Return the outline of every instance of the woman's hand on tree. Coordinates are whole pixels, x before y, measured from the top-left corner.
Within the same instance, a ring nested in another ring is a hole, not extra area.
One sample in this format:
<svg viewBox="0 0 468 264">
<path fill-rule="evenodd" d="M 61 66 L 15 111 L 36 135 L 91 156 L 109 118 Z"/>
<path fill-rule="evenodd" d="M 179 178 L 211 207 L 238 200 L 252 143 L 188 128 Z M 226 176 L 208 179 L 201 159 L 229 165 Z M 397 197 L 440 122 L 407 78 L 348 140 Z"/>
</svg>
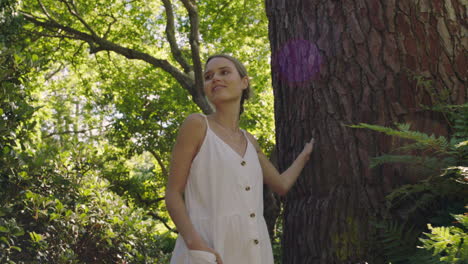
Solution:
<svg viewBox="0 0 468 264">
<path fill-rule="evenodd" d="M 300 155 L 302 155 L 305 161 L 308 161 L 312 152 L 314 148 L 315 139 L 314 138 L 310 138 L 312 139 L 307 143 L 305 145 Z"/>
</svg>

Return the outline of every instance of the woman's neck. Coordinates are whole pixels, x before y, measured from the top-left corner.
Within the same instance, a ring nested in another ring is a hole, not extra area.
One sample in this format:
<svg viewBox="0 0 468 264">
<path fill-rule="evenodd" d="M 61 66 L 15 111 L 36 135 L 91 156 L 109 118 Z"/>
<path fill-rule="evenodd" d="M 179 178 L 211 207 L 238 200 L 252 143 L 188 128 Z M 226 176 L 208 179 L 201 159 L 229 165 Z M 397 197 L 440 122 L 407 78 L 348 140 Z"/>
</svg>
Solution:
<svg viewBox="0 0 468 264">
<path fill-rule="evenodd" d="M 238 103 L 236 104 L 224 104 L 221 106 L 217 106 L 216 108 L 216 112 L 213 113 L 213 117 L 216 122 L 226 128 L 232 131 L 234 131 L 238 130 L 239 126 L 239 105 Z"/>
</svg>

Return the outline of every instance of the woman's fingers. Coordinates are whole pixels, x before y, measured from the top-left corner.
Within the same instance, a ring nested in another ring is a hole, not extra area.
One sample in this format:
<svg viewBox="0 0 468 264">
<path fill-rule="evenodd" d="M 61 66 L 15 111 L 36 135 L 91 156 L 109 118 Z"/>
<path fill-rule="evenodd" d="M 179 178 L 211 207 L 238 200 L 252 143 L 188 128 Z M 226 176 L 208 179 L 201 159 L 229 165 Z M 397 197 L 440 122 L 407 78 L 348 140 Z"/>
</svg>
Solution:
<svg viewBox="0 0 468 264">
<path fill-rule="evenodd" d="M 211 248 L 209 248 L 206 250 L 215 255 L 216 259 L 216 263 L 219 264 L 223 264 L 220 254 L 218 252 Z"/>
<path fill-rule="evenodd" d="M 219 264 L 223 264 L 222 260 L 220 256 L 217 252 L 213 250 L 212 252 L 216 257 L 216 263 Z"/>
<path fill-rule="evenodd" d="M 312 152 L 315 141 L 315 139 L 313 138 L 311 138 L 310 142 L 306 143 L 305 149 L 306 149 L 308 153 L 311 153 Z"/>
<path fill-rule="evenodd" d="M 219 264 L 223 264 L 223 262 L 220 256 L 218 255 L 220 254 L 216 254 L 216 263 Z"/>
</svg>

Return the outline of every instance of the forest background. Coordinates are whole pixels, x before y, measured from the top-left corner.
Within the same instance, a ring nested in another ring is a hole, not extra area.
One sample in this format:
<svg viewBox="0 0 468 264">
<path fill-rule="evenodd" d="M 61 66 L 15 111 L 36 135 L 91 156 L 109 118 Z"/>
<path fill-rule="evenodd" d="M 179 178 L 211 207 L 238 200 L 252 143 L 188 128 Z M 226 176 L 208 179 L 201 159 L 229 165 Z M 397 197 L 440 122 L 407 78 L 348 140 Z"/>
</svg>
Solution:
<svg viewBox="0 0 468 264">
<path fill-rule="evenodd" d="M 210 55 L 218 52 L 234 55 L 247 66 L 254 89 L 254 96 L 247 103 L 240 126 L 255 135 L 266 154 L 275 159 L 275 123 L 271 71 L 271 55 L 265 4 L 260 0 L 244 1 L 138 1 L 2 0 L 0 7 L 1 21 L 0 89 L 0 174 L 0 263 L 167 263 L 177 234 L 164 206 L 164 190 L 167 178 L 171 149 L 180 124 L 188 114 L 195 112 L 211 112 L 210 107 L 202 93 L 202 62 Z M 422 159 L 397 156 L 381 158 L 374 166 L 387 162 L 434 164 L 430 170 L 437 176 L 409 185 L 390 194 L 388 209 L 394 209 L 394 202 L 418 201 L 417 206 L 407 209 L 404 217 L 388 217 L 375 222 L 375 234 L 381 262 L 406 263 L 421 261 L 454 263 L 466 261 L 468 248 L 465 241 L 467 224 L 466 210 L 467 110 L 466 104 L 454 106 L 447 103 L 442 93 L 432 109 L 443 113 L 452 126 L 449 134 L 438 137 L 410 131 L 408 126 L 389 128 L 362 124 L 360 128 L 372 129 L 418 142 L 405 150 L 431 151 L 438 147 L 436 154 Z M 285 198 L 276 197 L 267 191 L 265 195 L 266 213 L 277 263 L 288 263 L 282 260 L 283 242 L 281 208 Z M 420 87 L 431 88 L 431 81 L 414 75 Z M 346 264 L 348 260 L 338 250 L 336 254 Z M 434 205 L 440 213 L 428 214 Z M 416 223 L 416 227 L 408 225 L 408 221 Z M 433 229 L 429 223 L 442 229 Z"/>
</svg>

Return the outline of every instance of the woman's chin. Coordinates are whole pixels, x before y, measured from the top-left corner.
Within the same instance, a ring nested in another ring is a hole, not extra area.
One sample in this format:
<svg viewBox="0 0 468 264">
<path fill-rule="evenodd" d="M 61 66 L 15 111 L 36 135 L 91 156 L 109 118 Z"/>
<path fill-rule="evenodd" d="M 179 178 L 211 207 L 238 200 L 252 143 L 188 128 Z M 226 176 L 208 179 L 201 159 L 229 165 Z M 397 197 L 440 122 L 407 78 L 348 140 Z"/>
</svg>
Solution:
<svg viewBox="0 0 468 264">
<path fill-rule="evenodd" d="M 232 96 L 223 95 L 219 94 L 214 96 L 210 99 L 210 102 L 215 105 L 220 105 L 233 103 L 237 103 L 239 102 L 239 98 Z"/>
</svg>

